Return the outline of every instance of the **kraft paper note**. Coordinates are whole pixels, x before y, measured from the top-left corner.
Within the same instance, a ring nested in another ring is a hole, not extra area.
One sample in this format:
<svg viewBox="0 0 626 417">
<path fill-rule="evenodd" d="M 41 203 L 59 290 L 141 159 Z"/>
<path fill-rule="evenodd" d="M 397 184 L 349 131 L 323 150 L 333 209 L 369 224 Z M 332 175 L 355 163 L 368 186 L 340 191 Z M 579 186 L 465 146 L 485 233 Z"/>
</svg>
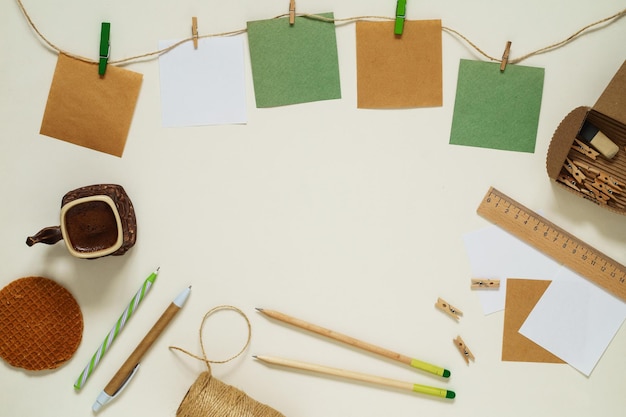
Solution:
<svg viewBox="0 0 626 417">
<path fill-rule="evenodd" d="M 456 95 L 450 140 L 451 144 L 533 153 L 535 149 L 544 78 L 544 69 L 510 64 L 501 72 L 499 63 L 460 60 Z"/>
<path fill-rule="evenodd" d="M 406 108 L 442 106 L 442 28 L 440 20 L 422 20 L 418 21 L 406 21 L 402 36 L 394 35 L 394 22 L 356 22 L 357 74 L 358 108 Z"/>
<path fill-rule="evenodd" d="M 59 55 L 40 130 L 41 134 L 98 151 L 121 157 L 123 153 L 139 93 L 143 75 L 108 64 L 104 77 L 98 75 L 98 64 L 84 62 L 60 53 Z"/>
<path fill-rule="evenodd" d="M 314 18 L 296 17 L 295 24 L 291 26 L 286 18 L 247 22 L 247 31 L 256 104 L 258 108 L 281 106 L 293 104 L 341 98 L 338 56 L 334 21 L 322 21 Z M 320 16 L 331 20 L 335 18 L 332 13 L 325 13 Z"/>
<path fill-rule="evenodd" d="M 564 363 L 562 360 L 518 332 L 526 319 L 552 281 L 541 280 L 509 279 L 507 281 L 502 352 L 502 361 L 509 361 L 553 363 Z"/>
</svg>

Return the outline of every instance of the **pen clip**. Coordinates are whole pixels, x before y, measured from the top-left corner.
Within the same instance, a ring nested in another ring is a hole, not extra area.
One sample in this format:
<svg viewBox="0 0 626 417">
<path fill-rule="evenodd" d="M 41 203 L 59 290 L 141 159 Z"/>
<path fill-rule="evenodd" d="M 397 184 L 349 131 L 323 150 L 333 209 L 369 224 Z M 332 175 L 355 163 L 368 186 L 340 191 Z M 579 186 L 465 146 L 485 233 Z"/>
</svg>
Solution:
<svg viewBox="0 0 626 417">
<path fill-rule="evenodd" d="M 106 387 L 99 395 L 93 405 L 92 410 L 97 413 L 100 409 L 100 408 L 108 403 L 117 397 L 124 389 L 128 384 L 138 370 L 140 364 L 138 362 L 131 372 L 127 377 L 122 385 L 110 396 L 106 391 Z"/>
<path fill-rule="evenodd" d="M 113 399 L 117 397 L 126 387 L 139 369 L 140 363 L 137 363 L 122 385 L 119 388 L 111 397 L 111 399 Z"/>
</svg>

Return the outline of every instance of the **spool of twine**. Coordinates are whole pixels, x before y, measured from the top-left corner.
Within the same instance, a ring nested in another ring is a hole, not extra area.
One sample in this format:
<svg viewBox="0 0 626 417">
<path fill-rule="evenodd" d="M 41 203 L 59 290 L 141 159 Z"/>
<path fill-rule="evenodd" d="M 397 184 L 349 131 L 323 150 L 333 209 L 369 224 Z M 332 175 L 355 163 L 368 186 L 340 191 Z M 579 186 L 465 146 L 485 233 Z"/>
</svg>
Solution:
<svg viewBox="0 0 626 417">
<path fill-rule="evenodd" d="M 201 360 L 207 365 L 207 371 L 201 373 L 189 389 L 182 401 L 176 413 L 176 417 L 284 417 L 284 415 L 267 405 L 257 401 L 239 389 L 227 384 L 212 376 L 210 363 L 225 363 L 234 359 L 242 354 L 249 345 L 251 337 L 251 325 L 246 315 L 236 307 L 223 305 L 213 308 L 206 313 L 200 326 L 199 335 L 202 352 L 202 356 L 198 356 L 178 347 L 170 347 L 170 349 L 178 350 L 196 359 Z M 233 310 L 244 318 L 248 327 L 248 335 L 247 340 L 240 352 L 228 359 L 221 361 L 208 360 L 205 350 L 202 335 L 204 324 L 208 317 L 218 310 Z"/>
<path fill-rule="evenodd" d="M 210 371 L 202 373 L 196 380 L 189 390 L 179 407 L 176 414 L 177 417 L 285 417 L 281 413 L 269 406 L 259 402 L 249 396 L 244 392 L 213 377 Z"/>
</svg>

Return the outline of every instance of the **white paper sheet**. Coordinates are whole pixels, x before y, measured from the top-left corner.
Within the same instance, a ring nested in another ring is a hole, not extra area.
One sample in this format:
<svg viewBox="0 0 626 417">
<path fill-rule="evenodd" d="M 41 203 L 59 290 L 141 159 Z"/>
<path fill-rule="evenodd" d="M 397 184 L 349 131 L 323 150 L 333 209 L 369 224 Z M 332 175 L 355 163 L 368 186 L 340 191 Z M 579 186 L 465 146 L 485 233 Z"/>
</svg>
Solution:
<svg viewBox="0 0 626 417">
<path fill-rule="evenodd" d="M 239 36 L 199 39 L 198 49 L 194 49 L 192 42 L 187 42 L 159 57 L 162 113 L 162 122 L 164 127 L 175 127 L 228 124 L 243 124 L 247 122 L 246 109 L 246 97 L 244 69 L 244 53 L 243 36 Z M 159 50 L 170 46 L 178 41 L 168 40 L 159 42 Z"/>
<path fill-rule="evenodd" d="M 463 237 L 471 266 L 472 277 L 497 279 L 501 280 L 500 290 L 479 291 L 478 295 L 485 315 L 499 311 L 505 309 L 506 278 L 518 278 L 531 279 L 554 280 L 561 267 L 558 263 L 497 226 L 492 226 L 469 233 Z"/>
<path fill-rule="evenodd" d="M 563 267 L 556 281 L 552 282 L 521 328 L 519 332 L 554 354 L 584 374 L 589 376 L 626 318 L 626 303 L 611 295 L 594 284 Z"/>
</svg>

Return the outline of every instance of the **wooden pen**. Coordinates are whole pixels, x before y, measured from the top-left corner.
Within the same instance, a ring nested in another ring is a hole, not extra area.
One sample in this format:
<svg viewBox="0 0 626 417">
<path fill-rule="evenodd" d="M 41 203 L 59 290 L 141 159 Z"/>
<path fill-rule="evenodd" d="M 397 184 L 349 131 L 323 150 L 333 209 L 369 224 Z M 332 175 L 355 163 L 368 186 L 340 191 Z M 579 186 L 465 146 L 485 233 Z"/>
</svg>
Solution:
<svg viewBox="0 0 626 417">
<path fill-rule="evenodd" d="M 191 287 L 188 287 L 176 297 L 131 354 L 97 398 L 92 408 L 96 413 L 101 407 L 109 402 L 119 394 L 132 378 L 137 370 L 141 360 L 144 355 L 149 349 L 182 307 L 190 294 Z"/>
</svg>

